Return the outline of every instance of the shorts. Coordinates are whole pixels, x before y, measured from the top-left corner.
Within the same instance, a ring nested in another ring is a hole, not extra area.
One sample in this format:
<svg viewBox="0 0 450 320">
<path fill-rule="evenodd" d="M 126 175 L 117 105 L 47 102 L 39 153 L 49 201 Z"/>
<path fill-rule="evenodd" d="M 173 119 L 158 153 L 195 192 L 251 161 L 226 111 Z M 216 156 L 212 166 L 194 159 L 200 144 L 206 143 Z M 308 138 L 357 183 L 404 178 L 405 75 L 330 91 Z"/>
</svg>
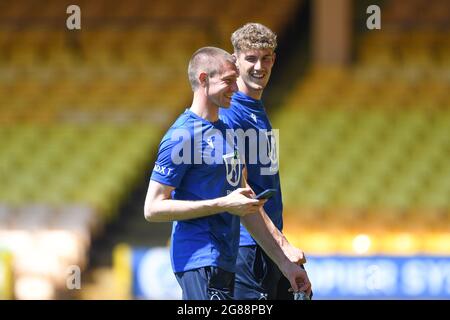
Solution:
<svg viewBox="0 0 450 320">
<path fill-rule="evenodd" d="M 182 300 L 233 300 L 234 285 L 235 279 L 235 274 L 224 270 L 218 267 L 209 266 L 187 271 L 175 273 L 176 278 L 182 289 Z"/>
<path fill-rule="evenodd" d="M 236 269 L 236 277 L 234 295 L 235 300 L 294 300 L 294 294 L 288 291 L 291 287 L 289 280 L 284 276 L 277 266 L 257 244 L 250 246 L 243 246 L 239 248 Z"/>
</svg>

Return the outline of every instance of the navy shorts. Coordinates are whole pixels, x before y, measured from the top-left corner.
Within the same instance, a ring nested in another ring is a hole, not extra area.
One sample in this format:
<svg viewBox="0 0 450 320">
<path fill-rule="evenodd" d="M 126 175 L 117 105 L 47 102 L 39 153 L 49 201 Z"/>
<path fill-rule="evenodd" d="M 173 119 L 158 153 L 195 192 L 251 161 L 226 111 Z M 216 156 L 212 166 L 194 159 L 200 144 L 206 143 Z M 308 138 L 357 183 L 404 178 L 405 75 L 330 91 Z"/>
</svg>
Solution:
<svg viewBox="0 0 450 320">
<path fill-rule="evenodd" d="M 236 269 L 236 276 L 234 296 L 236 300 L 294 300 L 294 294 L 288 291 L 291 287 L 289 280 L 284 276 L 277 266 L 257 244 L 252 246 L 243 246 L 239 248 Z"/>
<path fill-rule="evenodd" d="M 235 279 L 235 274 L 224 270 L 218 267 L 209 266 L 183 272 L 175 273 L 176 278 L 182 289 L 182 296 L 183 300 L 232 300 L 233 296 Z"/>
</svg>

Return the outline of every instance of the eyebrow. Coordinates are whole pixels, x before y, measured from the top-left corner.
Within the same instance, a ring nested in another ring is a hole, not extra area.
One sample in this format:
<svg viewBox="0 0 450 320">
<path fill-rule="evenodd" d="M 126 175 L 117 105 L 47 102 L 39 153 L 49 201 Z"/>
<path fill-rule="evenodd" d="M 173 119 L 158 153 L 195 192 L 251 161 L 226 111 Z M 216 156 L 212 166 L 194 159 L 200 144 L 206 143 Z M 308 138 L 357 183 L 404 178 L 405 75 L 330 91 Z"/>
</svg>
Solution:
<svg viewBox="0 0 450 320">
<path fill-rule="evenodd" d="M 234 74 L 230 74 L 224 75 L 225 76 L 221 77 L 221 80 L 224 80 L 232 78 L 236 78 L 238 77 L 238 73 L 232 73 Z"/>
<path fill-rule="evenodd" d="M 235 75 L 228 75 L 230 76 L 226 76 L 220 79 L 223 81 L 231 80 L 236 79 L 239 77 Z"/>
<path fill-rule="evenodd" d="M 253 54 L 248 54 L 250 55 L 246 55 L 245 58 L 257 58 L 257 55 Z M 267 57 L 271 57 L 274 55 L 272 54 L 268 53 L 270 54 L 266 54 L 261 57 L 263 58 Z"/>
</svg>

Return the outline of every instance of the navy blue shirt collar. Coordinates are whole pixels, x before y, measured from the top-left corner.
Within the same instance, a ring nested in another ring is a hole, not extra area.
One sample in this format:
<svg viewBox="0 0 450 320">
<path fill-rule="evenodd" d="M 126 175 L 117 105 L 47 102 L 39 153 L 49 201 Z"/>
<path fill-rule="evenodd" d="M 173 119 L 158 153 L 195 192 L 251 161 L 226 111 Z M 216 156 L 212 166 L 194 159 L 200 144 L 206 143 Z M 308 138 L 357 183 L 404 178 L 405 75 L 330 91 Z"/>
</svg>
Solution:
<svg viewBox="0 0 450 320">
<path fill-rule="evenodd" d="M 235 93 L 234 94 L 232 98 L 232 99 L 247 107 L 249 107 L 255 109 L 259 109 L 259 110 L 264 108 L 262 101 L 263 100 L 258 100 L 251 97 L 247 95 L 240 91 L 239 91 Z"/>
<path fill-rule="evenodd" d="M 186 114 L 198 120 L 199 120 L 208 125 L 216 126 L 221 124 L 221 120 L 219 118 L 217 121 L 211 122 L 206 119 L 203 118 L 198 115 L 192 111 L 188 108 L 185 111 Z"/>
</svg>

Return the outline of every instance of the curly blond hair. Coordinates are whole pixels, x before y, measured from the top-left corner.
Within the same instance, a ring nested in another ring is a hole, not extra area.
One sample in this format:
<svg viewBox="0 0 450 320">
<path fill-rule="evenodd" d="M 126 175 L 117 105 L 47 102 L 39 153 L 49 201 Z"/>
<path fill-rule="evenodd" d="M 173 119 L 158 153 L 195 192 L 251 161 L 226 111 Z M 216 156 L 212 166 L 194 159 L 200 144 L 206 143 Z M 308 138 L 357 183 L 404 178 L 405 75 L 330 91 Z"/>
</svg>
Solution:
<svg viewBox="0 0 450 320">
<path fill-rule="evenodd" d="M 248 23 L 243 26 L 234 32 L 231 37 L 231 41 L 235 52 L 239 52 L 244 50 L 255 49 L 270 49 L 275 50 L 277 46 L 277 35 L 271 30 L 267 27 L 261 24 L 257 23 Z"/>
</svg>

